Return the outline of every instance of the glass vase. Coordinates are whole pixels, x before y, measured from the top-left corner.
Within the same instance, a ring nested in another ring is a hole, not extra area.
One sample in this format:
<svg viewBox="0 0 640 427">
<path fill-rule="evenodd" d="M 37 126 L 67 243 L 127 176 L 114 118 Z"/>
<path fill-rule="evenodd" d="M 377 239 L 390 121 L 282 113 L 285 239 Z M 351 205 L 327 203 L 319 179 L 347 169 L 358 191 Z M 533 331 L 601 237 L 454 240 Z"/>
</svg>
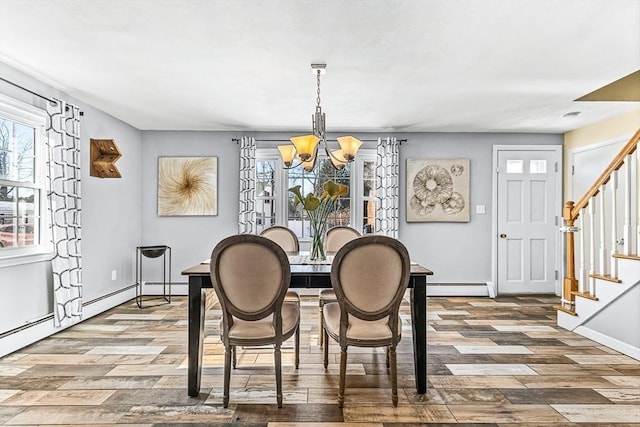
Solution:
<svg viewBox="0 0 640 427">
<path fill-rule="evenodd" d="M 321 220 L 317 220 L 311 219 L 311 224 L 313 232 L 313 235 L 311 243 L 311 252 L 310 259 L 313 261 L 326 261 L 326 256 L 324 248 L 324 240 L 326 228 L 326 222 Z"/>
</svg>

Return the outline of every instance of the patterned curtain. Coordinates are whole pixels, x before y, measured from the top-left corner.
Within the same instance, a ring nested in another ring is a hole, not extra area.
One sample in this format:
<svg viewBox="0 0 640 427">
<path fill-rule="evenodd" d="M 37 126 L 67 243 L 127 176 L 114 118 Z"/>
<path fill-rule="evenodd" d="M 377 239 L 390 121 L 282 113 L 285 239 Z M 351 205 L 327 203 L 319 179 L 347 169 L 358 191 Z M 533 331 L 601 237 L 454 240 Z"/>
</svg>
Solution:
<svg viewBox="0 0 640 427">
<path fill-rule="evenodd" d="M 46 135 L 46 144 L 48 152 L 46 174 L 47 208 L 51 231 L 54 256 L 52 260 L 53 285 L 54 289 L 54 326 L 59 327 L 66 327 L 82 320 L 82 269 L 81 246 L 81 178 L 80 155 L 80 112 L 78 107 L 56 99 L 56 103 L 48 103 L 47 107 L 48 119 Z"/>
<path fill-rule="evenodd" d="M 256 233 L 256 214 L 255 207 L 256 185 L 255 160 L 256 158 L 256 145 L 255 138 L 251 137 L 242 137 L 240 144 L 240 176 L 239 211 L 238 234 Z"/>
<path fill-rule="evenodd" d="M 381 234 L 398 239 L 399 211 L 399 144 L 396 137 L 383 139 L 379 137 L 377 147 L 376 172 L 376 202 L 375 233 Z"/>
</svg>

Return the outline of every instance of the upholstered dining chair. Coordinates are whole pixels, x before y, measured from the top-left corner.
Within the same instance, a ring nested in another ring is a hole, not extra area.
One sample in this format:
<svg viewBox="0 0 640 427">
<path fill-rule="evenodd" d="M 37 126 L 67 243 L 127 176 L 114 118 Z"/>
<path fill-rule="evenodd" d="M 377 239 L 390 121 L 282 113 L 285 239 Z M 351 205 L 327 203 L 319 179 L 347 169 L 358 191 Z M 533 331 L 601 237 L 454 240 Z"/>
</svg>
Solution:
<svg viewBox="0 0 640 427">
<path fill-rule="evenodd" d="M 325 253 L 328 255 L 334 255 L 345 244 L 350 241 L 361 236 L 361 233 L 357 230 L 348 226 L 336 226 L 329 229 L 326 234 L 325 241 Z M 319 345 L 323 346 L 323 335 L 322 331 L 323 319 L 323 307 L 325 303 L 336 301 L 335 292 L 331 289 L 321 289 L 319 292 L 319 310 L 320 316 L 319 339 Z"/>
<path fill-rule="evenodd" d="M 278 244 L 264 237 L 250 234 L 230 236 L 218 243 L 212 252 L 210 264 L 210 272 L 212 283 L 222 308 L 222 321 L 220 327 L 221 340 L 225 348 L 223 406 L 228 408 L 232 354 L 237 346 L 255 346 L 272 344 L 274 348 L 277 406 L 282 408 L 281 347 L 284 341 L 295 335 L 295 368 L 299 366 L 299 334 L 300 308 L 298 303 L 284 301 L 291 277 L 290 268 L 286 253 Z"/>
<path fill-rule="evenodd" d="M 282 226 L 272 226 L 263 230 L 260 235 L 269 239 L 275 242 L 288 254 L 299 253 L 299 241 L 297 235 L 289 228 Z M 286 293 L 285 301 L 296 301 L 300 302 L 299 294 L 296 291 L 290 290 Z"/>
<path fill-rule="evenodd" d="M 324 367 L 328 367 L 328 336 L 338 342 L 341 348 L 338 405 L 343 408 L 347 359 L 347 350 L 348 346 L 367 347 L 386 347 L 392 392 L 392 404 L 398 406 L 397 382 L 396 347 L 401 338 L 401 324 L 399 320 L 399 308 L 408 285 L 410 274 L 410 259 L 406 247 L 398 240 L 385 236 L 365 236 L 346 243 L 337 253 L 332 264 L 331 279 L 338 301 L 323 305 L 324 319 L 323 330 L 325 343 L 324 350 Z"/>
<path fill-rule="evenodd" d="M 295 233 L 290 229 L 286 227 L 282 226 L 272 226 L 265 229 L 259 234 L 275 242 L 280 245 L 283 250 L 287 253 L 295 253 L 299 252 L 299 242 L 297 237 Z"/>
</svg>

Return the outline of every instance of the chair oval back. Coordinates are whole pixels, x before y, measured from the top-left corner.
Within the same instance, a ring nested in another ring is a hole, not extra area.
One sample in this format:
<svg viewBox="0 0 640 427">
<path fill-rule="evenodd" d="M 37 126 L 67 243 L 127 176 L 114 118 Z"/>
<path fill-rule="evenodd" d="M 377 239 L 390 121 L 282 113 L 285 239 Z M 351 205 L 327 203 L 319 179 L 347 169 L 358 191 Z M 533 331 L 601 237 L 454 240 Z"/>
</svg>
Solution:
<svg viewBox="0 0 640 427">
<path fill-rule="evenodd" d="M 396 316 L 403 296 L 409 282 L 410 272 L 410 259 L 406 247 L 398 240 L 385 236 L 364 236 L 346 243 L 337 253 L 332 264 L 331 280 L 338 300 L 343 302 L 344 309 L 348 313 L 365 320 L 377 320 L 389 315 Z"/>
<path fill-rule="evenodd" d="M 361 236 L 361 233 L 357 230 L 351 227 L 347 226 L 335 226 L 328 230 L 326 234 L 325 243 L 325 252 L 330 253 L 335 253 L 343 246 L 348 242 L 352 240 Z"/>
<path fill-rule="evenodd" d="M 290 253 L 295 253 L 299 252 L 299 243 L 298 239 L 296 235 L 293 231 L 286 227 L 282 226 L 273 226 L 263 230 L 260 235 L 269 239 L 277 243 L 285 252 Z"/>
<path fill-rule="evenodd" d="M 221 241 L 214 249 L 211 256 L 210 271 L 212 283 L 220 301 L 224 315 L 229 314 L 244 320 L 257 320 L 275 312 L 279 313 L 290 282 L 290 266 L 286 254 L 278 244 L 267 238 L 261 236 L 245 234 L 228 237 Z"/>
</svg>

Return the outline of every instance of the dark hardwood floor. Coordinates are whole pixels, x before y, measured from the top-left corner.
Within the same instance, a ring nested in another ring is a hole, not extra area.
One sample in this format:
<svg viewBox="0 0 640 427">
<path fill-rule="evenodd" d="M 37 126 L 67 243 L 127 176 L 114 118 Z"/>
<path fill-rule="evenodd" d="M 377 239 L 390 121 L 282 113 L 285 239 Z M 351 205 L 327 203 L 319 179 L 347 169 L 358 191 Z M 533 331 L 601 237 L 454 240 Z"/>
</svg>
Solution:
<svg viewBox="0 0 640 427">
<path fill-rule="evenodd" d="M 230 407 L 222 408 L 223 349 L 218 336 L 220 314 L 215 305 L 207 312 L 203 383 L 200 395 L 194 399 L 186 394 L 187 298 L 174 296 L 173 302 L 140 309 L 131 301 L 10 355 L 0 359 L 0 425 L 97 425 L 160 426 L 241 424 L 280 427 L 298 425 L 324 427 L 334 424 L 367 426 L 418 425 L 427 423 L 496 426 L 519 425 L 640 425 L 640 362 L 556 326 L 555 297 L 538 296 L 487 298 L 428 298 L 428 393 L 416 396 L 414 387 L 409 306 L 406 300 L 402 307 L 403 337 L 398 353 L 399 407 L 393 408 L 383 349 L 349 349 L 347 385 L 344 410 L 337 407 L 339 347 L 332 341 L 329 370 L 323 369 L 321 349 L 318 345 L 318 312 L 317 297 L 302 297 L 301 366 L 295 371 L 291 342 L 283 351 L 284 408 L 277 409 L 271 348 L 251 348 L 238 350 L 238 368 L 232 372 Z M 161 302 L 150 300 L 145 306 Z"/>
</svg>

